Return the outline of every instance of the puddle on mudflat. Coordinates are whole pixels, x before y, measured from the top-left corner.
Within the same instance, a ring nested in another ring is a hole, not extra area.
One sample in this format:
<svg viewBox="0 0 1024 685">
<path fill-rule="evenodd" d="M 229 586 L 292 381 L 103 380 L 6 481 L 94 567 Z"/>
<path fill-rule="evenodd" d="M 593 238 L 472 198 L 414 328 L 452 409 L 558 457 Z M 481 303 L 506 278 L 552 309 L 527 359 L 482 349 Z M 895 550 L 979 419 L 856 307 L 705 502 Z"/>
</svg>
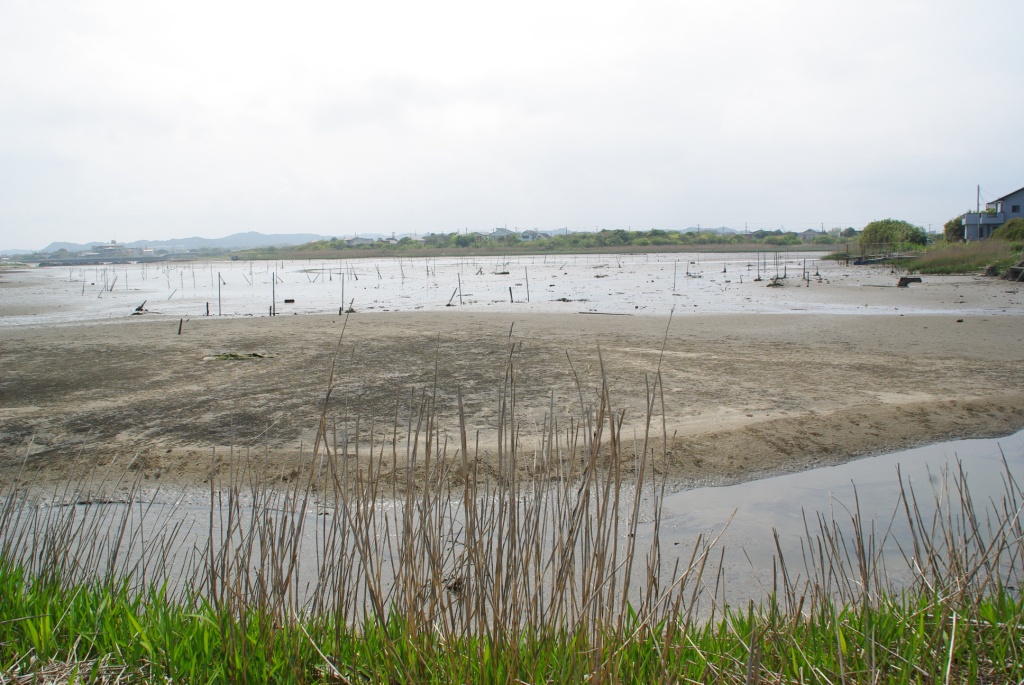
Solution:
<svg viewBox="0 0 1024 685">
<path fill-rule="evenodd" d="M 778 532 L 780 545 L 791 574 L 806 577 L 801 542 L 818 533 L 818 515 L 839 524 L 848 540 L 853 540 L 851 518 L 858 509 L 868 531 L 874 529 L 879 540 L 889 531 L 891 535 L 884 548 L 891 581 L 898 582 L 910 574 L 897 544 L 908 545 L 910 533 L 900 498 L 900 479 L 909 492 L 911 487 L 928 522 L 937 500 L 959 502 L 955 481 L 958 470 L 962 468 L 975 506 L 981 511 L 1002 499 L 1007 472 L 1019 481 L 1024 475 L 1024 430 L 1004 438 L 951 441 L 858 460 L 842 465 L 815 469 L 729 486 L 700 488 L 666 495 L 660 534 L 664 554 L 688 555 L 698 534 L 714 537 L 724 530 L 720 543 L 726 550 L 724 564 L 728 597 L 733 606 L 759 599 L 771 590 L 773 561 L 778 555 L 773 532 Z"/>
</svg>

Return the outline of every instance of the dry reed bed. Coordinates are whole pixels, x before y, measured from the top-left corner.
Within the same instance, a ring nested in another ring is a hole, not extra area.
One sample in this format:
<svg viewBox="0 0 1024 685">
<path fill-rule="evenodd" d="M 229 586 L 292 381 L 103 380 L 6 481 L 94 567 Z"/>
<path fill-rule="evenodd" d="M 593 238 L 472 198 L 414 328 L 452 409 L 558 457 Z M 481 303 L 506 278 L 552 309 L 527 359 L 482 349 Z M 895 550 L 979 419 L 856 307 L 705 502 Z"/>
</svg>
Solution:
<svg viewBox="0 0 1024 685">
<path fill-rule="evenodd" d="M 116 673 L 118 679 L 253 680 L 352 682 L 714 681 L 719 682 L 929 682 L 1022 677 L 1020 574 L 1024 566 L 1021 487 L 1008 467 L 1002 499 L 976 508 L 962 471 L 952 473 L 944 498 L 921 503 L 908 485 L 898 511 L 910 523 L 910 539 L 895 541 L 913 580 L 894 588 L 882 551 L 891 535 L 853 510 L 849 520 L 808 520 L 801 564 L 777 556 L 770 595 L 740 612 L 727 609 L 718 540 L 703 537 L 681 558 L 664 554 L 658 534 L 665 483 L 654 477 L 652 448 L 662 395 L 657 371 L 649 383 L 646 432 L 627 439 L 606 386 L 568 427 L 546 420 L 541 447 L 528 454 L 519 443 L 513 353 L 510 357 L 500 401 L 498 466 L 482 473 L 462 421 L 457 446 L 448 445 L 427 391 L 413 405 L 402 446 L 351 425 L 354 441 L 331 425 L 327 413 L 333 370 L 313 452 L 299 461 L 289 488 L 271 487 L 257 456 L 232 453 L 226 482 L 212 482 L 204 524 L 143 496 L 137 479 L 126 500 L 105 502 L 91 474 L 46 497 L 8 486 L 0 495 L 0 582 L 23 602 L 23 615 L 0 614 L 0 683 L 72 663 L 70 680 Z M 650 499 L 653 538 L 638 544 L 643 493 Z M 386 468 L 409 479 L 405 485 L 379 477 Z M 432 487 L 414 487 L 413 474 L 424 470 Z M 357 446 L 378 445 L 370 454 Z"/>
</svg>

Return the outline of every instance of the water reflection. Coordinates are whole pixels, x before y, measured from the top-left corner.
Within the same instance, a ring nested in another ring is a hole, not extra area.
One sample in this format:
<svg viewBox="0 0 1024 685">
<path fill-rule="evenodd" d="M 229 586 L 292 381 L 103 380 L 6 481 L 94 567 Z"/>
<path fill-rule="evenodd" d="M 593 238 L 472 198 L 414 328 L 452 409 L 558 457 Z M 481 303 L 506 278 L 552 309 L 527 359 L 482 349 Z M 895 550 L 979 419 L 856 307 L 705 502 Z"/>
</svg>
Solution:
<svg viewBox="0 0 1024 685">
<path fill-rule="evenodd" d="M 726 550 L 723 566 L 730 603 L 762 598 L 773 579 L 773 562 L 779 557 L 774 531 L 788 565 L 807 578 L 804 563 L 808 534 L 818 535 L 820 520 L 838 523 L 848 541 L 853 539 L 851 519 L 858 508 L 868 536 L 873 530 L 890 580 L 897 583 L 911 574 L 906 562 L 912 555 L 909 524 L 900 498 L 902 486 L 913 493 L 927 524 L 937 503 L 959 502 L 958 475 L 962 470 L 975 506 L 984 521 L 985 511 L 997 506 L 1005 490 L 1007 472 L 1019 480 L 1024 474 L 1024 430 L 1004 438 L 952 441 L 863 459 L 837 466 L 816 469 L 729 486 L 700 488 L 667 495 L 660 535 L 664 548 L 691 549 L 698 534 L 710 535 L 726 529 L 721 541 Z"/>
</svg>

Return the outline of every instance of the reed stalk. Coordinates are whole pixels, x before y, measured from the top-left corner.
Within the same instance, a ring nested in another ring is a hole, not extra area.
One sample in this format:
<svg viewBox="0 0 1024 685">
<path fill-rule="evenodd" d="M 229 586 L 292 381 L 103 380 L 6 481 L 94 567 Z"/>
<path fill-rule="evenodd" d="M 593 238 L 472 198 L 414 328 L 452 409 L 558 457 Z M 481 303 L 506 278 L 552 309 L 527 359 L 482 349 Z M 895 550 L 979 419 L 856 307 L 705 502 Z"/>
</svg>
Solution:
<svg viewBox="0 0 1024 685">
<path fill-rule="evenodd" d="M 884 527 L 863 518 L 857 497 L 850 512 L 806 514 L 800 565 L 784 558 L 780 542 L 769 593 L 740 612 L 727 605 L 721 536 L 702 536 L 683 554 L 667 554 L 660 536 L 666 482 L 657 478 L 655 446 L 667 443 L 660 370 L 650 376 L 641 434 L 625 436 L 625 413 L 615 407 L 600 355 L 601 389 L 588 399 L 577 379 L 580 413 L 566 424 L 555 417 L 553 398 L 533 448 L 521 442 L 516 381 L 521 351 L 511 339 L 498 405 L 497 461 L 490 467 L 467 425 L 460 391 L 458 426 L 441 426 L 436 405 L 441 379 L 395 403 L 405 436 L 369 420 L 330 416 L 335 368 L 330 373 L 313 450 L 296 455 L 287 483 L 279 483 L 265 460 L 249 450 L 211 454 L 209 502 L 198 506 L 195 492 L 144 492 L 134 460 L 101 473 L 89 470 L 50 493 L 32 489 L 28 457 L 19 478 L 0 492 L 0 682 L 21 682 L 63 667 L 80 681 L 204 680 L 214 682 L 812 682 L 1010 682 L 1024 678 L 1020 577 L 1024 564 L 1021 486 L 1007 463 L 1002 498 L 979 506 L 971 496 L 962 466 L 945 473 L 930 497 L 920 496 L 902 475 L 900 504 Z M 896 520 L 910 532 L 897 539 Z M 891 568 L 894 545 L 902 568 Z"/>
</svg>

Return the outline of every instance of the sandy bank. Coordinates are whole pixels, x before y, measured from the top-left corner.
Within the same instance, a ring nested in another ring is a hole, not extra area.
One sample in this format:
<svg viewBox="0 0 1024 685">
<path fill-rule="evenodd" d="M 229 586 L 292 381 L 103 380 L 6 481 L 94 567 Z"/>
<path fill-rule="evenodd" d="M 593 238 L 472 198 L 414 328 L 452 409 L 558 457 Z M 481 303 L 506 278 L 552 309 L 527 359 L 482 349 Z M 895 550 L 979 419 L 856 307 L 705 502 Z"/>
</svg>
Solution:
<svg viewBox="0 0 1024 685">
<path fill-rule="evenodd" d="M 24 460 L 28 478 L 40 483 L 61 481 L 76 460 L 89 465 L 126 464 L 135 456 L 143 478 L 154 484 L 189 484 L 208 478 L 212 450 L 259 453 L 279 479 L 287 479 L 298 454 L 309 455 L 325 397 L 332 361 L 338 349 L 335 384 L 326 413 L 331 434 L 354 443 L 356 416 L 364 448 L 374 427 L 374 450 L 391 455 L 393 439 L 405 455 L 403 437 L 428 398 L 434 397 L 440 437 L 453 457 L 459 444 L 458 394 L 461 390 L 471 447 L 478 439 L 485 462 L 496 453 L 499 400 L 510 363 L 515 389 L 520 451 L 526 464 L 540 448 L 545 417 L 555 416 L 562 446 L 573 434 L 576 419 L 598 404 L 603 367 L 614 412 L 624 412 L 623 439 L 643 434 L 648 388 L 654 386 L 660 362 L 668 451 L 657 470 L 684 482 L 730 482 L 953 437 L 998 436 L 1024 427 L 1024 390 L 1019 383 L 1024 351 L 1024 325 L 1017 315 L 966 318 L 944 315 L 677 315 L 669 326 L 666 317 L 454 313 L 352 314 L 339 346 L 343 319 L 329 316 L 189 320 L 178 336 L 178 320 L 139 317 L 98 324 L 0 327 L 0 477 L 13 478 Z M 661 431 L 663 402 L 658 396 L 653 424 Z"/>
</svg>

